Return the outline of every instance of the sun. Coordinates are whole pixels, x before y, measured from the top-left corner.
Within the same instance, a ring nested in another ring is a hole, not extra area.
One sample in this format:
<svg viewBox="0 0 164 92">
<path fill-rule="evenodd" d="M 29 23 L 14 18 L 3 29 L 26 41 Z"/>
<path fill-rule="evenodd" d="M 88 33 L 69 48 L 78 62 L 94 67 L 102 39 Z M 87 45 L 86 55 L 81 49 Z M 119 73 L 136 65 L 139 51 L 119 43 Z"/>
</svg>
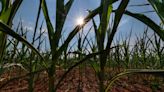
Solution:
<svg viewBox="0 0 164 92">
<path fill-rule="evenodd" d="M 84 18 L 83 17 L 79 17 L 78 19 L 77 17 L 76 24 L 79 25 L 83 25 L 84 23 Z"/>
</svg>

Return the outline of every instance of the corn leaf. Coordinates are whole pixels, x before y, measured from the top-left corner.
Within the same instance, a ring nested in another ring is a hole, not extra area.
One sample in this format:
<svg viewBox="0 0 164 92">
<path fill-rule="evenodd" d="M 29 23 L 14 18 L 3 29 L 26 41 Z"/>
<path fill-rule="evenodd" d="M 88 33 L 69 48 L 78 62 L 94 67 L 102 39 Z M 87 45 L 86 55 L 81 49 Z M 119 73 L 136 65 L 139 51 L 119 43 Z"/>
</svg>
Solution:
<svg viewBox="0 0 164 92">
<path fill-rule="evenodd" d="M 30 48 L 37 54 L 42 58 L 40 59 L 43 59 L 44 60 L 40 53 L 36 50 L 38 49 L 34 49 L 36 48 L 34 47 L 26 40 L 19 35 L 8 26 L 2 22 L 0 20 L 0 31 L 5 33 L 11 36 L 25 44 Z"/>
<path fill-rule="evenodd" d="M 125 75 L 132 74 L 148 74 L 157 76 L 164 77 L 164 70 L 157 70 L 143 69 L 131 69 L 127 70 L 118 74 L 112 78 L 109 82 L 109 83 L 106 88 L 105 92 L 106 92 L 110 91 L 108 90 L 111 89 L 113 83 L 117 80 Z"/>
<path fill-rule="evenodd" d="M 54 36 L 55 32 L 54 34 L 54 29 L 49 17 L 47 6 L 46 1 L 44 0 L 42 0 L 42 7 L 43 13 L 45 18 L 48 31 L 48 35 L 49 37 L 51 50 L 53 50 L 54 52 L 53 44 L 55 44 L 54 41 Z"/>
<path fill-rule="evenodd" d="M 164 30 L 153 21 L 149 18 L 146 16 L 142 14 L 136 13 L 132 13 L 129 11 L 125 11 L 124 14 L 128 15 L 137 19 L 138 20 L 139 20 L 148 26 L 156 32 L 160 37 L 164 42 Z"/>
<path fill-rule="evenodd" d="M 38 23 L 40 15 L 41 9 L 42 1 L 40 1 L 38 9 L 38 11 L 36 19 L 34 31 L 32 40 L 32 44 L 35 44 L 33 43 L 37 40 L 35 40 L 37 28 L 38 27 Z M 43 22 L 41 25 L 42 27 Z"/>
<path fill-rule="evenodd" d="M 22 2 L 22 0 L 17 0 L 13 3 L 14 4 L 9 7 L 8 8 L 6 7 L 4 10 L 6 10 L 6 11 L 1 12 L 1 15 L 0 15 L 0 20 L 4 22 L 11 26 L 11 22 L 12 22 L 13 18 L 14 17 Z M 6 0 L 7 2 L 8 0 Z M 4 0 L 5 1 L 5 0 Z M 9 0 L 10 1 L 10 0 Z M 7 8 L 7 9 L 6 9 Z"/>
<path fill-rule="evenodd" d="M 163 24 L 164 24 L 164 7 L 163 9 L 164 5 L 164 0 L 148 0 L 156 12 L 160 18 Z"/>
<path fill-rule="evenodd" d="M 69 11 L 74 1 L 75 0 L 69 0 L 66 4 L 65 6 L 64 4 L 64 0 L 57 0 L 56 15 L 56 25 L 54 37 L 54 41 L 55 43 L 54 48 L 57 49 L 59 42 L 59 41 L 61 37 L 61 35 L 65 21 Z"/>
<path fill-rule="evenodd" d="M 54 39 L 55 45 L 54 43 L 54 48 L 57 49 L 59 42 L 59 41 L 61 37 L 62 28 L 63 28 L 65 20 L 67 15 L 64 10 L 65 6 L 64 8 L 64 0 L 56 0 L 56 23 L 55 30 Z"/>
<path fill-rule="evenodd" d="M 75 0 L 70 0 L 66 3 L 65 7 L 65 11 L 66 15 L 67 15 L 74 1 Z"/>
<path fill-rule="evenodd" d="M 104 48 L 104 42 L 106 35 L 106 33 L 109 21 L 111 12 L 112 12 L 112 3 L 110 1 L 106 0 L 104 0 L 103 4 L 102 2 L 103 6 L 102 4 L 103 8 L 102 6 L 102 11 L 100 15 L 101 20 L 100 18 L 100 24 L 98 29 L 98 33 L 97 36 L 99 36 L 95 38 L 99 39 L 97 41 L 99 50 L 103 50 Z"/>
<path fill-rule="evenodd" d="M 129 0 L 122 0 L 118 8 L 115 13 L 115 16 L 113 28 L 111 32 L 109 38 L 108 36 L 108 40 L 106 48 L 110 48 L 112 42 L 115 34 L 117 30 L 117 28 L 119 24 L 125 10 L 129 2 Z"/>
</svg>

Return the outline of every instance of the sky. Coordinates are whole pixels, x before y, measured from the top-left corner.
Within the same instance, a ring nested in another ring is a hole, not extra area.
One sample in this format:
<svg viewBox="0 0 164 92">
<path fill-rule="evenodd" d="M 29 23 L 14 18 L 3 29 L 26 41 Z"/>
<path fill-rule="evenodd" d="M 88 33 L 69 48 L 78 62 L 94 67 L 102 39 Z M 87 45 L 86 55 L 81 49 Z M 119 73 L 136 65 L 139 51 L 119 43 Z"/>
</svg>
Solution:
<svg viewBox="0 0 164 92">
<path fill-rule="evenodd" d="M 29 31 L 28 38 L 27 36 L 28 41 L 31 41 L 34 28 L 37 14 L 37 10 L 39 5 L 39 0 L 24 0 L 13 21 L 14 25 L 13 29 L 17 26 L 19 21 L 21 20 L 23 23 L 24 28 L 27 28 Z M 77 24 L 76 25 L 76 20 L 80 17 L 84 17 L 89 13 L 85 10 L 92 10 L 96 8 L 100 5 L 100 0 L 75 0 L 68 15 L 63 29 L 64 33 L 63 34 L 65 38 L 67 37 L 69 33 Z M 121 36 L 125 37 L 128 36 L 131 30 L 132 29 L 133 29 L 132 34 L 132 40 L 135 39 L 135 34 L 140 35 L 143 33 L 144 29 L 146 26 L 142 23 L 131 17 L 124 15 L 119 25 L 118 30 L 116 34 L 115 39 L 119 38 Z M 141 7 L 130 7 L 130 5 L 145 4 L 147 3 L 147 0 L 130 0 L 130 2 L 127 8 L 127 10 L 134 12 L 142 12 L 149 11 L 153 10 L 151 6 Z M 55 25 L 55 14 L 56 0 L 46 0 L 48 7 L 49 13 L 51 20 L 52 24 Z M 146 15 L 153 20 L 154 20 L 158 25 L 160 21 L 159 19 L 155 13 L 148 13 L 144 14 Z M 92 25 L 92 23 L 88 23 L 84 28 L 84 32 L 87 33 L 87 32 Z M 44 19 L 43 13 L 42 12 L 39 21 L 39 26 L 41 23 Z M 94 31 L 91 31 L 90 35 L 90 39 L 94 37 Z M 119 2 L 113 5 L 114 9 L 117 9 Z M 46 39 L 47 45 L 48 43 L 48 39 L 47 34 L 45 34 Z M 44 24 L 43 29 L 47 30 L 46 29 L 46 24 L 44 21 Z M 99 19 L 97 18 L 95 18 L 97 24 L 99 23 Z M 76 36 L 73 41 L 71 43 L 77 42 L 76 41 Z M 152 30 L 150 30 L 150 33 L 152 33 Z M 68 0 L 66 0 L 67 3 Z M 49 45 L 48 46 L 49 48 Z"/>
</svg>

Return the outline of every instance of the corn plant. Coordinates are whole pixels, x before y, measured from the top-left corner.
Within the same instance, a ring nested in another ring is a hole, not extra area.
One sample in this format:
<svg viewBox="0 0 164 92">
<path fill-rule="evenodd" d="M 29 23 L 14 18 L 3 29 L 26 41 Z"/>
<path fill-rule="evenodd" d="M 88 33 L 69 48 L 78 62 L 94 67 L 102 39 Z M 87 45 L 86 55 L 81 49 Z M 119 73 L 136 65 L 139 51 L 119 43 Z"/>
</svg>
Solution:
<svg viewBox="0 0 164 92">
<path fill-rule="evenodd" d="M 7 52 L 8 51 L 11 51 L 12 53 L 8 55 L 5 54 L 5 58 L 8 58 L 7 63 L 8 64 L 13 65 L 11 64 L 15 64 L 12 66 L 16 65 L 20 65 L 19 64 L 23 67 L 20 68 L 20 72 L 23 69 L 30 73 L 29 77 L 28 78 L 28 85 L 29 89 L 28 87 L 29 92 L 33 92 L 34 87 L 35 75 L 35 74 L 31 73 L 36 71 L 41 68 L 38 66 L 43 64 L 42 63 L 37 61 L 41 61 L 34 53 L 29 50 L 29 48 L 27 48 L 25 44 L 21 44 L 21 45 L 20 47 L 20 42 L 17 40 L 13 38 L 11 39 L 12 40 L 8 39 L 9 41 L 7 45 L 14 45 L 13 46 L 13 51 L 11 50 L 12 48 L 11 48 L 12 46 L 10 46 L 9 50 L 7 48 Z M 25 38 L 26 40 L 27 38 L 28 30 L 24 29 L 23 26 L 22 22 L 19 22 L 17 29 L 16 27 L 16 31 L 19 35 L 20 33 L 20 36 Z M 45 31 L 41 32 L 42 28 L 42 26 L 41 24 L 40 32 L 39 36 L 36 38 L 33 44 L 37 41 L 39 41 L 37 48 L 38 50 L 40 49 L 40 45 L 41 45 L 44 39 L 42 41 L 42 36 L 44 32 Z M 18 72 L 18 75 L 22 74 Z M 19 43 L 19 47 L 18 45 Z M 17 31 L 18 30 L 20 31 Z"/>
<path fill-rule="evenodd" d="M 40 54 L 28 41 L 21 37 L 21 36 L 11 29 L 12 23 L 12 21 L 18 9 L 22 2 L 22 0 L 15 0 L 12 4 L 12 0 L 1 0 L 2 8 L 0 15 L 0 32 L 1 30 L 0 35 L 0 40 L 1 38 L 0 42 L 1 40 L 0 44 L 1 48 L 0 52 L 1 54 L 0 53 L 1 57 L 0 58 L 2 61 L 4 53 L 7 39 L 7 35 L 9 35 L 13 37 L 27 45 L 28 47 L 32 48 L 34 52 L 36 52 L 41 58 L 42 56 Z M 2 65 L 2 62 L 1 63 Z"/>
<path fill-rule="evenodd" d="M 6 44 L 7 34 L 19 40 L 28 45 L 28 47 L 32 48 L 35 52 L 39 54 L 37 50 L 29 43 L 23 38 L 21 37 L 15 32 L 11 29 L 12 23 L 12 21 L 18 9 L 22 2 L 22 0 L 15 0 L 12 5 L 12 0 L 6 0 L 8 1 L 4 0 L 1 0 L 2 8 L 0 15 L 0 21 L 1 19 L 0 24 L 0 28 L 1 26 L 0 32 L 1 30 L 0 34 L 1 40 L 0 40 L 2 44 L 0 44 L 2 48 L 0 51 L 1 52 L 0 56 L 1 54 L 1 59 L 2 61 L 3 52 L 4 54 Z"/>
<path fill-rule="evenodd" d="M 11 28 L 12 24 L 12 21 L 16 13 L 22 2 L 22 0 L 16 0 L 12 5 L 12 0 L 6 0 L 8 1 L 4 0 L 2 0 L 0 1 L 2 5 L 2 8 L 0 14 L 0 18 L 1 22 L 2 22 L 7 25 Z M 7 39 L 7 34 L 2 32 L 0 32 L 0 48 L 1 46 L 0 55 L 0 62 L 2 62 L 4 52 L 5 52 L 6 41 Z"/>
<path fill-rule="evenodd" d="M 93 21 L 96 37 L 98 49 L 98 51 L 102 51 L 106 49 L 107 48 L 110 48 L 111 43 L 113 39 L 115 33 L 117 29 L 119 22 L 120 21 L 124 11 L 129 1 L 130 0 L 125 0 L 121 2 L 121 3 L 116 11 L 115 19 L 113 28 L 112 31 L 109 27 L 109 30 L 108 27 L 110 16 L 112 12 L 112 5 L 113 3 L 107 0 L 103 0 L 105 1 L 101 1 L 101 9 L 102 7 L 101 11 L 103 11 L 99 13 L 100 19 L 100 24 L 98 28 L 96 26 L 94 22 L 95 21 Z M 98 73 L 99 83 L 99 87 L 100 85 L 99 90 L 100 92 L 104 92 L 105 91 L 105 87 L 104 83 L 105 79 L 105 69 L 104 71 L 106 64 L 107 60 L 108 52 L 101 54 L 99 56 L 100 65 L 99 68 L 97 75 Z M 111 32 L 112 33 L 108 34 L 108 40 L 106 48 L 105 48 L 104 43 L 105 43 L 105 39 L 107 31 L 111 31 Z M 109 12 L 106 12 L 107 11 Z"/>
<path fill-rule="evenodd" d="M 132 13 L 126 10 L 125 12 L 124 10 L 126 7 L 129 1 L 122 1 L 119 7 L 115 12 L 115 18 L 113 28 L 111 31 L 110 35 L 109 35 L 107 44 L 106 48 L 110 48 L 114 35 L 117 30 L 118 25 L 122 15 L 123 15 L 123 13 L 131 16 L 141 21 L 146 24 L 156 32 L 161 38 L 162 40 L 164 35 L 164 31 L 162 30 L 161 29 L 161 28 L 150 19 L 147 17 L 145 15 Z M 102 57 L 100 55 L 100 73 L 99 75 L 100 85 L 104 85 L 103 84 L 102 80 L 104 80 L 103 77 L 104 77 L 103 74 L 104 76 L 103 71 L 105 69 L 103 69 L 105 65 L 105 61 L 107 61 L 104 59 L 106 58 L 108 53 L 106 53 L 106 56 L 104 53 Z M 104 39 L 105 35 L 101 36 L 103 33 L 103 32 L 105 29 L 100 33 L 99 34 L 101 34 L 98 36 L 97 37 L 97 41 L 99 42 L 97 42 L 99 46 L 98 46 L 100 51 L 103 50 Z M 100 87 L 100 92 L 103 91 L 101 92 L 105 91 L 102 89 L 105 87 L 101 86 L 103 87 Z M 104 24 L 103 25 L 104 27 L 102 28 L 106 28 L 105 25 L 106 22 L 103 21 Z M 97 34 L 96 32 L 98 32 L 99 29 L 95 31 L 96 34 L 97 35 L 98 33 Z M 100 14 L 100 20 L 102 16 Z M 100 21 L 100 25 L 102 25 L 101 23 L 101 19 Z M 103 11 L 103 10 L 104 9 L 100 10 Z M 104 58 L 104 54 L 105 56 Z M 102 6 L 103 8 L 103 5 Z M 103 43 L 100 43 L 101 42 Z"/>
<path fill-rule="evenodd" d="M 0 26 L 0 48 L 1 46 L 0 55 L 0 60 L 2 65 L 3 56 L 5 51 L 7 38 L 7 35 L 9 35 L 15 38 L 19 41 L 23 42 L 24 44 L 22 45 L 24 49 L 24 45 L 25 43 L 28 47 L 32 48 L 32 50 L 36 52 L 40 57 L 42 57 L 38 51 L 27 41 L 11 29 L 12 25 L 12 21 L 23 0 L 15 0 L 12 4 L 12 0 L 1 0 L 2 9 L 0 13 L 0 21 L 1 19 Z M 29 91 L 32 92 L 33 89 L 32 88 L 30 85 L 33 85 L 32 84 L 33 80 L 32 82 L 30 81 L 28 82 L 30 83 L 29 87 Z M 16 49 L 16 45 L 17 47 L 18 43 L 15 44 L 14 42 L 15 46 L 14 44 L 15 49 L 14 47 L 14 53 Z M 1 70 L 3 70 L 3 67 L 1 67 Z M 22 37 L 24 34 L 23 32 Z"/>
<path fill-rule="evenodd" d="M 140 14 L 132 13 L 128 11 L 126 11 L 123 13 L 131 16 L 141 21 L 147 25 L 151 28 L 159 35 L 162 40 L 164 40 L 164 30 L 150 19 L 144 15 Z M 160 71 L 156 70 L 145 70 L 139 69 L 141 70 L 136 70 L 132 71 L 134 70 L 130 71 L 129 69 L 128 73 L 132 74 L 133 73 L 139 73 L 142 74 L 140 73 L 148 74 L 146 73 L 150 74 L 154 74 L 157 75 L 155 74 L 163 75 L 163 71 L 159 70 Z M 159 7 L 163 4 L 163 0 L 162 2 L 158 1 L 149 0 L 152 5 L 154 5 L 155 10 L 156 10 L 160 17 L 162 22 L 163 22 L 162 16 L 161 15 L 163 14 L 158 12 L 162 10 L 159 10 Z M 117 80 L 118 76 L 123 76 L 121 75 L 123 74 L 128 74 L 126 72 L 122 73 L 118 74 L 119 75 L 112 78 L 115 80 L 116 78 Z M 112 82 L 113 80 L 111 80 L 111 81 L 107 88 L 106 89 L 107 92 L 110 86 L 111 87 Z M 155 7 L 158 6 L 158 8 Z"/>
<path fill-rule="evenodd" d="M 161 39 L 157 37 L 158 36 L 154 33 L 151 37 L 151 38 L 147 36 L 147 37 L 153 48 L 153 50 L 152 48 L 150 52 L 155 53 L 153 54 L 157 55 L 157 57 L 156 62 L 157 60 L 156 64 L 153 65 L 159 65 L 155 67 L 161 69 L 163 69 L 163 60 L 162 56 L 164 48 L 162 43 L 163 43 Z M 153 39 L 152 40 L 152 38 L 153 38 Z"/>
<path fill-rule="evenodd" d="M 74 0 L 72 0 L 68 1 L 66 5 L 64 5 L 64 0 L 57 0 L 56 3 L 56 25 L 55 32 L 53 26 L 50 20 L 48 12 L 47 5 L 45 0 L 41 0 L 43 1 L 39 1 L 42 2 L 42 6 L 43 12 L 45 17 L 48 30 L 48 34 L 49 38 L 51 51 L 52 55 L 52 61 L 50 67 L 51 67 L 49 71 L 48 69 L 49 83 L 49 90 L 50 92 L 54 92 L 55 91 L 54 86 L 55 78 L 54 80 L 55 68 L 57 66 L 55 66 L 60 56 L 61 50 L 59 53 L 58 50 L 59 46 L 58 48 L 60 38 L 61 38 L 62 29 L 64 25 L 65 20 L 69 11 Z"/>
<path fill-rule="evenodd" d="M 82 29 L 85 24 L 98 13 L 98 10 L 97 9 L 93 11 L 84 19 L 85 23 L 82 25 L 77 25 L 74 29 L 68 36 L 68 39 L 67 37 L 65 41 L 59 48 L 58 44 L 59 46 L 59 41 L 61 38 L 62 29 L 66 18 L 69 11 L 74 0 L 72 0 L 68 1 L 64 6 L 64 0 L 57 0 L 56 5 L 57 3 L 56 8 L 56 21 L 55 32 L 51 22 L 50 21 L 49 15 L 48 14 L 47 5 L 45 0 L 42 0 L 42 8 L 45 18 L 47 26 L 49 39 L 50 43 L 50 45 L 52 56 L 52 61 L 50 67 L 49 71 L 48 69 L 49 83 L 49 90 L 50 92 L 54 92 L 55 91 L 57 87 L 55 88 L 54 89 L 54 84 L 55 78 L 54 78 L 56 63 L 58 60 L 60 56 L 61 54 L 62 56 L 62 52 L 66 50 L 69 44 L 69 43 L 73 38 L 79 31 L 81 29 Z M 65 16 L 62 15 L 64 14 Z"/>
</svg>

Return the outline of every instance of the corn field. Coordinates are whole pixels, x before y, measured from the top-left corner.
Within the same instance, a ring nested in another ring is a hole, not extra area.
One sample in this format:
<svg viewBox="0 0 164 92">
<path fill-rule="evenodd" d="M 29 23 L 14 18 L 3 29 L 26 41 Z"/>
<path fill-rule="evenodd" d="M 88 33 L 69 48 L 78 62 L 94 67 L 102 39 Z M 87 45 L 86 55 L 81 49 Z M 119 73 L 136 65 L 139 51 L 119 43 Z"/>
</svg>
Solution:
<svg viewBox="0 0 164 92">
<path fill-rule="evenodd" d="M 56 3 L 52 7 L 48 2 L 51 0 L 37 0 L 36 10 L 35 14 L 29 12 L 29 18 L 33 17 L 34 19 L 31 27 L 26 27 L 28 25 L 24 19 L 17 15 L 21 11 L 26 11 L 23 6 L 27 5 L 27 0 L 0 0 L 0 54 L 0 92 L 164 92 L 164 7 L 164 0 L 145 0 L 147 4 L 142 4 L 142 2 L 139 4 L 131 4 L 132 0 L 94 0 L 87 0 L 92 3 L 99 2 L 99 6 L 94 9 L 89 9 L 85 10 L 88 14 L 84 17 L 80 17 L 79 20 L 72 18 L 78 22 L 73 26 L 65 30 L 65 26 L 69 26 L 73 24 L 66 22 L 70 21 L 70 13 L 73 9 L 73 7 L 78 8 L 78 5 L 75 5 L 77 0 L 52 0 Z M 124 27 L 129 27 L 131 31 L 125 30 L 126 35 L 116 35 L 121 28 L 122 21 L 125 16 L 135 19 L 135 21 L 142 23 L 144 27 L 142 30 L 138 30 L 134 29 L 141 26 L 136 25 L 130 26 L 125 24 Z M 148 7 L 152 9 L 144 12 L 141 11 L 137 12 L 130 8 L 143 7 Z M 159 22 L 148 16 L 148 14 L 155 14 L 159 21 Z M 55 12 L 49 11 L 53 8 Z M 55 18 L 52 18 L 52 12 Z M 134 34 L 138 32 L 142 34 Z M 31 9 L 30 6 L 27 8 Z M 15 21 L 16 18 L 18 22 Z"/>
</svg>

